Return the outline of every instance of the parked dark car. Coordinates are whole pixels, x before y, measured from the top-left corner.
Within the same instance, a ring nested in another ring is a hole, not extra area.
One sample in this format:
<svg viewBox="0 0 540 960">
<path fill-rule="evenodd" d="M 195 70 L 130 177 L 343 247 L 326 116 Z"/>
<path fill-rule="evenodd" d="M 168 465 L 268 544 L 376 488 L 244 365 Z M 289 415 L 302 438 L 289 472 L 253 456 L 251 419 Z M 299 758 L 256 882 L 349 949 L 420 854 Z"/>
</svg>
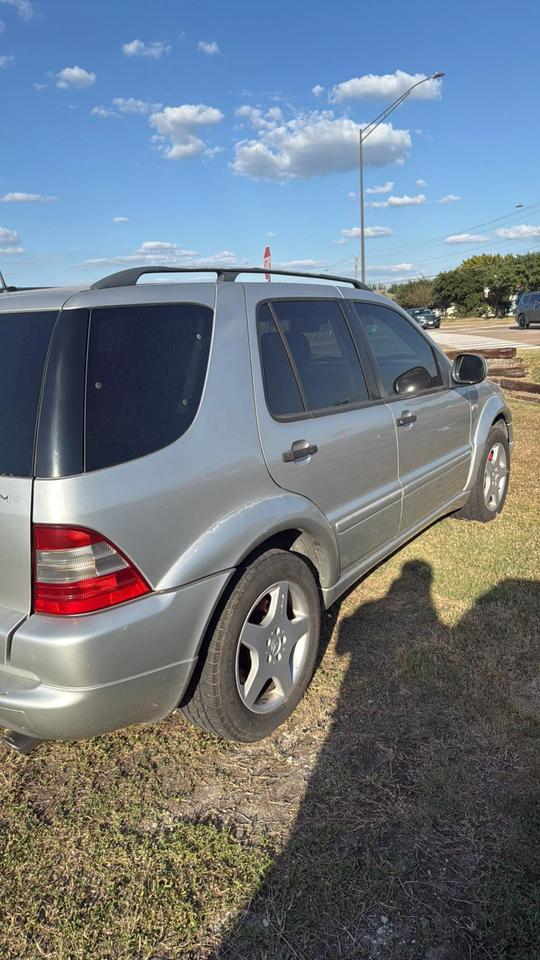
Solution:
<svg viewBox="0 0 540 960">
<path fill-rule="evenodd" d="M 520 296 L 516 306 L 516 310 L 518 326 L 522 329 L 527 329 L 531 323 L 540 322 L 540 291 L 535 292 L 525 293 Z"/>
<path fill-rule="evenodd" d="M 425 308 L 412 308 L 407 311 L 412 318 L 424 328 L 436 328 L 440 327 L 440 319 L 432 310 Z"/>
</svg>

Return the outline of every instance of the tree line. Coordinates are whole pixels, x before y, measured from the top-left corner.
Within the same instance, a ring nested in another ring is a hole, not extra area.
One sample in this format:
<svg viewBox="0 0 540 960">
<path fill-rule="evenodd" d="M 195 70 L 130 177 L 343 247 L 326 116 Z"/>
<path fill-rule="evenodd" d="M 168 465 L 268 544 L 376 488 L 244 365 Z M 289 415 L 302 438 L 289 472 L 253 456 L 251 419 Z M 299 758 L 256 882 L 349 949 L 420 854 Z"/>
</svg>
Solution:
<svg viewBox="0 0 540 960">
<path fill-rule="evenodd" d="M 540 290 L 540 252 L 520 255 L 492 255 L 484 254 L 470 257 L 453 270 L 441 272 L 433 279 L 419 278 L 390 286 L 388 292 L 403 308 L 421 307 L 436 308 L 445 311 L 453 304 L 458 315 L 481 316 L 491 312 L 501 316 L 505 315 L 522 292 Z"/>
</svg>

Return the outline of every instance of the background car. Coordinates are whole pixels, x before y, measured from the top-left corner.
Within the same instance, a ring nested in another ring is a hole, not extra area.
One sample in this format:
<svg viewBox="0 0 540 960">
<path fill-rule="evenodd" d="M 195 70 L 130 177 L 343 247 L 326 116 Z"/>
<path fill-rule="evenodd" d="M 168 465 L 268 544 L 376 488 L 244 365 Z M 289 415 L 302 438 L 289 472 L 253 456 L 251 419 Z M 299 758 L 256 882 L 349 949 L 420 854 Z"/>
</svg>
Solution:
<svg viewBox="0 0 540 960">
<path fill-rule="evenodd" d="M 518 326 L 522 329 L 527 329 L 531 323 L 540 322 L 540 291 L 522 294 L 517 303 L 516 310 Z"/>
<path fill-rule="evenodd" d="M 416 321 L 424 328 L 436 328 L 440 327 L 440 319 L 431 309 L 425 308 L 412 308 L 407 311 L 412 318 Z"/>
</svg>

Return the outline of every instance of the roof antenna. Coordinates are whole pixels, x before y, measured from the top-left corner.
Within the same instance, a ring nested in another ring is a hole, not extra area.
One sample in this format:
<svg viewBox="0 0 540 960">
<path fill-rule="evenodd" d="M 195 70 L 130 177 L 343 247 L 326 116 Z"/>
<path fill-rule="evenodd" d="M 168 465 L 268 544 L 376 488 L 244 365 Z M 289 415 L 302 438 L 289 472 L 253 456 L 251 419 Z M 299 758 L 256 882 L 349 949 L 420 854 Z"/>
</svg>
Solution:
<svg viewBox="0 0 540 960">
<path fill-rule="evenodd" d="M 0 272 L 0 292 L 8 292 L 8 287 L 6 283 L 3 275 L 1 271 Z"/>
</svg>

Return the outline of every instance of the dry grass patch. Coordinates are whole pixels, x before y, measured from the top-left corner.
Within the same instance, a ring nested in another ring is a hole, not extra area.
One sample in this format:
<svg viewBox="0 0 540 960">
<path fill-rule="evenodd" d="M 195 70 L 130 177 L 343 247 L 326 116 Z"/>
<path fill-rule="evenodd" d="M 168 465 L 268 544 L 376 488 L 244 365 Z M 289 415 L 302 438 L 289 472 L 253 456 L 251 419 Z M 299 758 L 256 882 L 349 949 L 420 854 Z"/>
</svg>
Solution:
<svg viewBox="0 0 540 960">
<path fill-rule="evenodd" d="M 448 519 L 436 525 L 380 567 L 325 617 L 321 661 L 307 696 L 293 718 L 267 742 L 249 747 L 224 744 L 172 718 L 154 727 L 136 728 L 86 743 L 44 745 L 28 759 L 3 754 L 0 769 L 0 853 L 4 891 L 0 906 L 0 957 L 5 958 L 171 960 L 210 957 L 251 960 L 327 960 L 370 957 L 376 960 L 537 960 L 540 950 L 537 890 L 540 875 L 537 779 L 539 698 L 538 669 L 540 408 L 514 401 L 517 443 L 508 505 L 501 519 L 485 526 Z"/>
</svg>

